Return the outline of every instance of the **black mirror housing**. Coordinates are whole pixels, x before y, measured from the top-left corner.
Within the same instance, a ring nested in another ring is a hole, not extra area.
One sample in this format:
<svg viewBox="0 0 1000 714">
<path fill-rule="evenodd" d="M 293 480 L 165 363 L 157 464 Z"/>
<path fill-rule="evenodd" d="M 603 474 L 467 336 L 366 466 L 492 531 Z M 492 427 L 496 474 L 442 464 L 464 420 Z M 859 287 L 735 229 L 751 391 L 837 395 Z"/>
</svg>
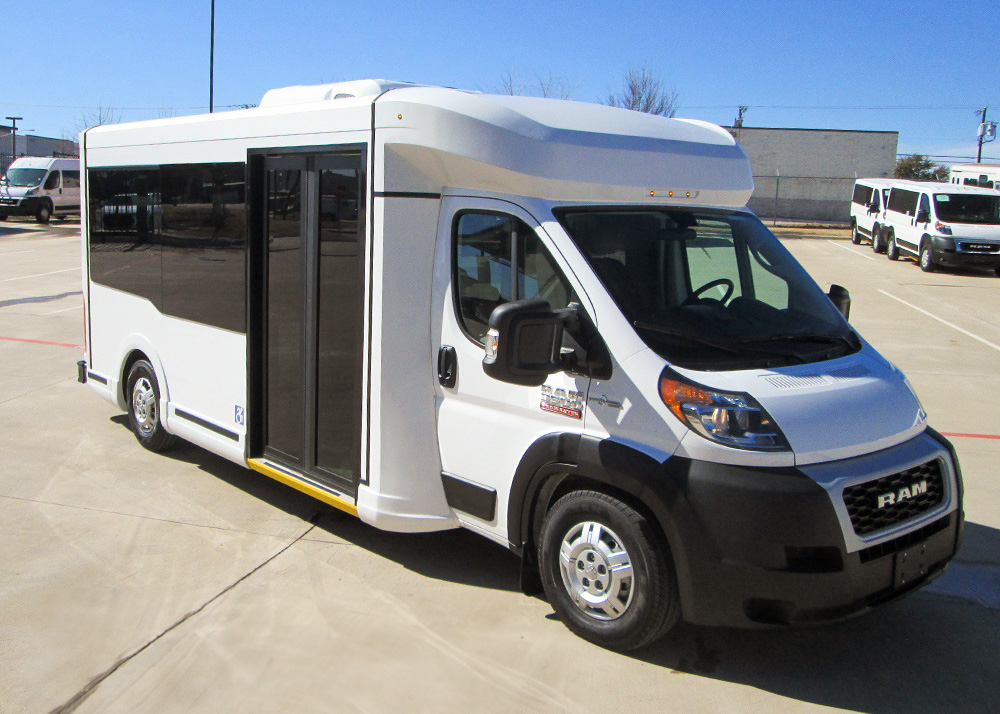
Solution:
<svg viewBox="0 0 1000 714">
<path fill-rule="evenodd" d="M 917 213 L 916 218 L 916 223 L 925 223 L 929 222 L 930 218 L 928 211 L 922 211 Z"/>
<path fill-rule="evenodd" d="M 497 307 L 491 314 L 486 341 L 486 353 L 483 360 L 483 369 L 487 375 L 500 381 L 525 386 L 541 386 L 551 374 L 562 370 L 561 353 L 565 320 L 567 316 L 564 311 L 555 312 L 544 299 L 535 298 L 505 303 Z"/>
<path fill-rule="evenodd" d="M 845 319 L 849 319 L 851 300 L 849 291 L 841 285 L 832 284 L 828 296 L 835 306 L 843 315 Z"/>
</svg>

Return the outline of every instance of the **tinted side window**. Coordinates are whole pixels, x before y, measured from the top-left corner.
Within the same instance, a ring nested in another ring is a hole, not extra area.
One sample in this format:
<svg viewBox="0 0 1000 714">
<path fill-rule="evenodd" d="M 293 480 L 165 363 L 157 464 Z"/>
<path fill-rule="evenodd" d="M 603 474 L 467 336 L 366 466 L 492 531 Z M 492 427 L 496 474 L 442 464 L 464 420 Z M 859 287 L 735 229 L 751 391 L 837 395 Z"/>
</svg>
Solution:
<svg viewBox="0 0 1000 714">
<path fill-rule="evenodd" d="M 80 172 L 75 170 L 73 171 L 63 171 L 62 174 L 64 188 L 80 188 Z"/>
<path fill-rule="evenodd" d="M 539 297 L 547 300 L 554 309 L 565 308 L 574 297 L 569 284 L 532 229 L 515 217 L 493 213 L 467 212 L 457 216 L 454 232 L 453 286 L 459 320 L 466 333 L 480 344 L 484 343 L 490 315 L 497 306 L 511 300 Z"/>
<path fill-rule="evenodd" d="M 59 187 L 60 172 L 57 170 L 52 170 L 48 175 L 46 179 L 44 184 L 43 189 L 47 190 L 51 190 Z"/>
<path fill-rule="evenodd" d="M 153 167 L 138 169 L 93 169 L 89 171 L 90 251 L 91 277 L 95 282 L 149 299 L 158 309 L 162 303 L 161 278 L 161 255 L 156 226 L 158 183 L 158 171 Z"/>
<path fill-rule="evenodd" d="M 852 200 L 854 204 L 865 205 L 870 202 L 873 188 L 859 184 L 855 186 Z"/>
<path fill-rule="evenodd" d="M 165 165 L 160 167 L 160 239 L 162 246 L 163 299 L 162 311 L 170 315 L 236 331 L 245 331 L 245 247 L 246 225 L 244 164 L 200 164 L 196 165 Z"/>
<path fill-rule="evenodd" d="M 914 216 L 917 203 L 918 193 L 903 189 L 899 189 L 893 188 L 890 194 L 888 205 L 889 210 Z"/>
</svg>

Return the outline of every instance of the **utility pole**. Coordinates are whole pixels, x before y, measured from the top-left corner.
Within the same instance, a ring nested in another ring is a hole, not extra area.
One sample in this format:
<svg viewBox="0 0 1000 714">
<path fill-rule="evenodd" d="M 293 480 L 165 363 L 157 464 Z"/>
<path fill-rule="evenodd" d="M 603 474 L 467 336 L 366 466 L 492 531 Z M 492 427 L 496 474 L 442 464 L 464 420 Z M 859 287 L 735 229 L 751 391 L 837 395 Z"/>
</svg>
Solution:
<svg viewBox="0 0 1000 714">
<path fill-rule="evenodd" d="M 973 113 L 980 115 L 981 120 L 978 129 L 978 140 L 977 163 L 981 163 L 982 157 L 982 144 L 996 139 L 996 122 L 991 121 L 987 123 L 986 116 L 988 106 L 984 106 L 983 108 Z"/>
<path fill-rule="evenodd" d="M 12 121 L 12 131 L 11 135 L 12 139 L 11 144 L 11 154 L 12 160 L 16 158 L 16 139 L 17 121 L 22 121 L 24 117 L 17 117 L 7 116 L 6 119 Z"/>
<path fill-rule="evenodd" d="M 212 114 L 214 106 L 214 37 L 215 15 L 215 0 L 211 0 L 211 9 L 210 52 L 210 83 L 209 110 Z"/>
<path fill-rule="evenodd" d="M 748 108 L 748 106 L 738 106 L 738 115 L 733 124 L 733 135 L 736 140 L 739 141 L 740 135 L 740 131 L 743 125 L 744 115 Z"/>
</svg>

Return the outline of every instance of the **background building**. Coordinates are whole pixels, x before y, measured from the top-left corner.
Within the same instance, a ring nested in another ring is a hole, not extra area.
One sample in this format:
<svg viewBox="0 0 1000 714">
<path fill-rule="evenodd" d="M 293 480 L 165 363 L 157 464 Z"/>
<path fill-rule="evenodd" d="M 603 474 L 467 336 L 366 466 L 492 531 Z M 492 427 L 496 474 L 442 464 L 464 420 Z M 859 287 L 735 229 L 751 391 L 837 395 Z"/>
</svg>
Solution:
<svg viewBox="0 0 1000 714">
<path fill-rule="evenodd" d="M 855 179 L 867 177 L 892 177 L 895 171 L 898 136 L 896 131 L 870 131 L 741 127 L 730 129 L 749 157 L 754 175 L 755 189 L 748 205 L 761 217 L 771 218 L 849 222 L 849 208 Z"/>
<path fill-rule="evenodd" d="M 11 126 L 0 125 L 0 173 L 4 173 L 14 158 L 22 156 L 65 157 L 75 157 L 79 155 L 77 143 L 69 140 L 38 136 L 16 132 L 16 148 L 13 144 L 14 137 L 11 132 Z"/>
</svg>

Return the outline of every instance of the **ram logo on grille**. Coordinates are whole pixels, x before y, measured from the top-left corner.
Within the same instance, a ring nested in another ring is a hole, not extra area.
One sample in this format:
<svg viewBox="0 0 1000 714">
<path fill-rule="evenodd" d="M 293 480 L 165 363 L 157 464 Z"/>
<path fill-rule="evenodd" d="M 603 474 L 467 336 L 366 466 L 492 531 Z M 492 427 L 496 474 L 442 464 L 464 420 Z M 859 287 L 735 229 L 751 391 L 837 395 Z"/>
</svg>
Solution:
<svg viewBox="0 0 1000 714">
<path fill-rule="evenodd" d="M 922 494 L 926 494 L 928 488 L 926 479 L 908 486 L 903 487 L 897 490 L 878 495 L 877 500 L 879 509 L 899 503 Z"/>
</svg>

